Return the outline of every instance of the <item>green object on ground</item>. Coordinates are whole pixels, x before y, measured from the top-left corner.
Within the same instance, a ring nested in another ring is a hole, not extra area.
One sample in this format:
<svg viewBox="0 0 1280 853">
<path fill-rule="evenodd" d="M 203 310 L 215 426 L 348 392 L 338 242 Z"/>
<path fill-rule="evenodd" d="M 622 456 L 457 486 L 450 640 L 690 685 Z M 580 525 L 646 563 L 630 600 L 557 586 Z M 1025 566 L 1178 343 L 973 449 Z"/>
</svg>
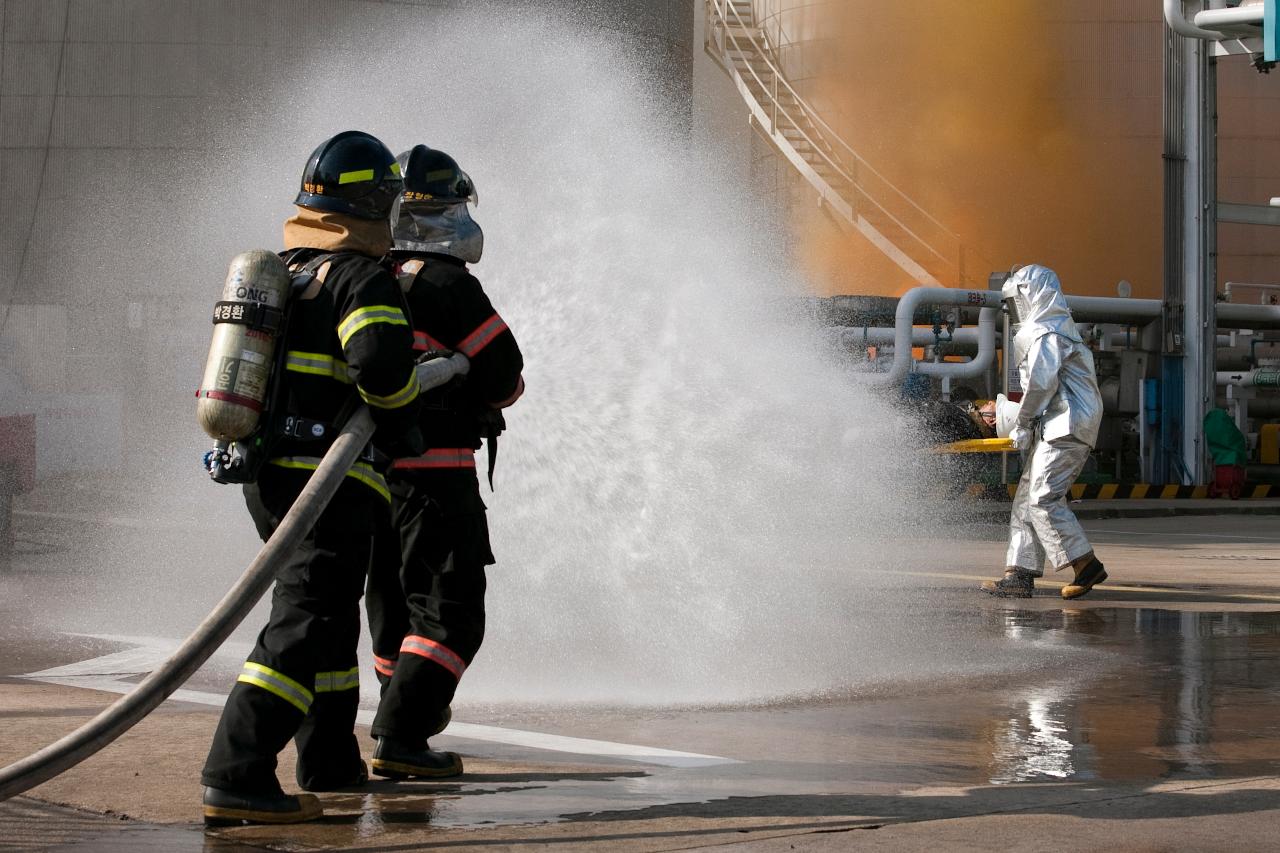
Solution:
<svg viewBox="0 0 1280 853">
<path fill-rule="evenodd" d="M 1213 409 L 1207 413 L 1204 419 L 1204 431 L 1210 453 L 1215 465 L 1246 465 L 1248 460 L 1248 452 L 1247 441 L 1225 409 Z"/>
</svg>

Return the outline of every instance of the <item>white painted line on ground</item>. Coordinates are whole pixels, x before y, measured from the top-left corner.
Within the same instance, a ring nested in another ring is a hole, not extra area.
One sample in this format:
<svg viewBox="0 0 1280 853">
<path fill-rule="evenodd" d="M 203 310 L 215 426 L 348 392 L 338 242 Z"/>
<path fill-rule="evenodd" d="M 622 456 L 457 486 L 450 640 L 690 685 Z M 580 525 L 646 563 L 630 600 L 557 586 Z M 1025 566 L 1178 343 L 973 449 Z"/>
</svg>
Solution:
<svg viewBox="0 0 1280 853">
<path fill-rule="evenodd" d="M 1139 531 L 1119 530 L 1107 528 L 1105 529 L 1089 530 L 1090 536 L 1111 534 L 1160 537 L 1172 536 L 1189 537 L 1197 537 L 1213 539 L 1231 539 L 1264 542 L 1269 543 L 1280 543 L 1280 538 L 1273 537 L 1238 535 L 1215 533 L 1199 533 L 1156 531 Z"/>
<path fill-rule="evenodd" d="M 460 722 L 452 722 L 442 736 L 531 748 L 541 750 L 628 760 L 654 765 L 683 768 L 740 763 L 734 759 L 695 753 Z M 130 693 L 137 685 L 120 677 L 148 674 L 178 647 L 177 641 L 152 637 L 127 637 L 119 635 L 82 635 L 125 642 L 140 642 L 137 648 L 18 676 L 33 681 L 120 694 Z M 226 702 L 226 694 L 180 688 L 167 699 L 221 708 Z M 370 710 L 360 710 L 356 722 L 370 726 L 375 714 Z"/>
</svg>

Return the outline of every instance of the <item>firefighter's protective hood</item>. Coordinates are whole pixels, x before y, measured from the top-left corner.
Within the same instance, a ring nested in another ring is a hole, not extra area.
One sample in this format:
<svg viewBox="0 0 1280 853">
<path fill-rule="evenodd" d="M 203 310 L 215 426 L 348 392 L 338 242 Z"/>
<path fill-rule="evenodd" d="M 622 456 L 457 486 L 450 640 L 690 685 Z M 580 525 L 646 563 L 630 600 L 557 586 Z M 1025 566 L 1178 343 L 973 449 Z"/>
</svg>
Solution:
<svg viewBox="0 0 1280 853">
<path fill-rule="evenodd" d="M 357 252 L 376 258 L 382 258 L 390 250 L 392 242 L 389 224 L 385 219 L 370 220 L 339 213 L 297 206 L 297 213 L 284 223 L 284 249 L 313 248 L 330 252 L 343 251 Z"/>
</svg>

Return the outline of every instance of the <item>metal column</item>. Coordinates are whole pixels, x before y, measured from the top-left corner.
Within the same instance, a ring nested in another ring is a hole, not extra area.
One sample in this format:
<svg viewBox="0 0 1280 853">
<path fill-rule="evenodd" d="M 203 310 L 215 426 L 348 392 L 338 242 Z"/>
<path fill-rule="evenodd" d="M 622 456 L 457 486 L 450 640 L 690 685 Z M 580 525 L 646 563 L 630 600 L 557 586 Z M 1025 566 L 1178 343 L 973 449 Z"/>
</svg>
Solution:
<svg viewBox="0 0 1280 853">
<path fill-rule="evenodd" d="M 1166 482 L 1203 483 L 1207 475 L 1202 426 L 1205 413 L 1213 404 L 1214 374 L 1216 259 L 1216 67 L 1211 45 L 1199 39 L 1186 38 L 1166 28 L 1164 114 L 1164 333 L 1162 355 L 1161 421 L 1155 473 Z"/>
</svg>

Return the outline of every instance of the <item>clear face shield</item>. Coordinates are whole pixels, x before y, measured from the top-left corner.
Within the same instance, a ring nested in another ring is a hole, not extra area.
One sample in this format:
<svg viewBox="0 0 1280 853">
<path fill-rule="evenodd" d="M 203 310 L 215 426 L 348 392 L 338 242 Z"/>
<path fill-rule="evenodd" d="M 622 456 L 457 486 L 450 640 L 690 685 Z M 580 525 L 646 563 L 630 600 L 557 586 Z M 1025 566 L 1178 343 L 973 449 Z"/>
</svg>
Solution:
<svg viewBox="0 0 1280 853">
<path fill-rule="evenodd" d="M 467 200 L 452 202 L 428 201 L 405 201 L 403 197 L 398 202 L 392 218 L 393 226 L 394 248 L 403 251 L 428 252 L 452 256 L 467 263 L 475 263 L 480 260 L 483 250 L 483 230 L 471 217 Z M 474 191 L 468 198 L 475 198 Z"/>
</svg>

